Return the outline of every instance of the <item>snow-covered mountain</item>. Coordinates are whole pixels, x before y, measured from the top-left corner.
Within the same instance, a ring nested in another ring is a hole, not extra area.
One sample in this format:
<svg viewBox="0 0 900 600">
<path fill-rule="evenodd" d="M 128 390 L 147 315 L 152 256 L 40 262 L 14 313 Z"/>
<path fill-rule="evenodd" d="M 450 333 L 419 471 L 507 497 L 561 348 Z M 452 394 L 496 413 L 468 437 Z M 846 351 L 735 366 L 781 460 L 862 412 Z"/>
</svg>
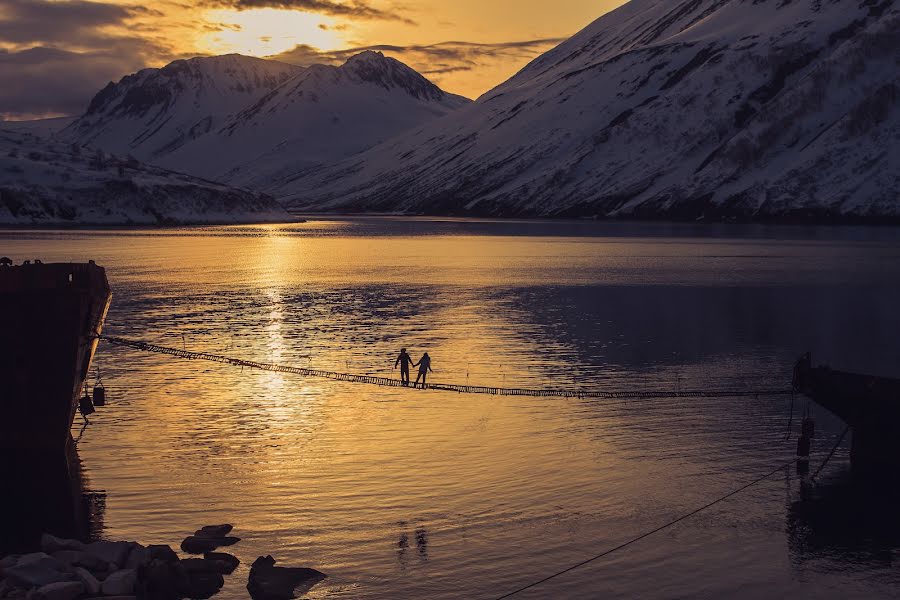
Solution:
<svg viewBox="0 0 900 600">
<path fill-rule="evenodd" d="M 28 131 L 0 128 L 0 225 L 165 224 L 255 222 L 283 222 L 291 219 L 274 200 L 262 194 L 233 188 L 143 164 L 134 159 L 124 159 L 73 144 L 47 139 Z"/>
<path fill-rule="evenodd" d="M 631 0 L 531 63 L 514 77 L 462 109 L 333 166 L 303 173 L 272 190 L 296 208 L 497 215 L 638 216 L 653 218 L 807 218 L 900 216 L 900 11 L 895 0 Z"/>
<path fill-rule="evenodd" d="M 404 64 L 379 52 L 366 51 L 353 57 L 340 67 L 314 65 L 228 120 L 219 131 L 210 134 L 166 158 L 167 164 L 191 164 L 191 172 L 221 181 L 263 190 L 282 185 L 306 170 L 332 164 L 422 124 L 443 116 L 471 102 L 466 98 L 447 93 Z"/>
<path fill-rule="evenodd" d="M 300 67 L 279 62 L 232 54 L 223 56 L 203 57 L 175 61 L 162 68 L 148 68 L 123 78 L 117 83 L 110 83 L 93 98 L 85 114 L 60 133 L 65 139 L 121 155 L 130 155 L 145 162 L 156 162 L 196 138 L 219 127 L 228 116 L 255 102 L 304 69 Z"/>
<path fill-rule="evenodd" d="M 283 183 L 282 179 L 308 169 L 336 162 L 470 103 L 468 99 L 447 93 L 401 62 L 376 52 L 368 51 L 352 57 L 341 67 L 314 65 L 231 117 L 218 129 L 171 153 L 158 163 L 175 168 L 180 166 L 197 175 L 262 190 Z"/>
<path fill-rule="evenodd" d="M 469 103 L 467 99 L 446 93 L 403 63 L 374 52 L 363 52 L 339 67 L 320 65 L 303 68 L 235 55 L 177 61 L 162 69 L 148 69 L 107 87 L 94 98 L 88 112 L 62 133 L 68 138 L 113 152 L 130 154 L 153 164 L 226 183 L 264 190 L 287 176 L 345 158 Z"/>
</svg>

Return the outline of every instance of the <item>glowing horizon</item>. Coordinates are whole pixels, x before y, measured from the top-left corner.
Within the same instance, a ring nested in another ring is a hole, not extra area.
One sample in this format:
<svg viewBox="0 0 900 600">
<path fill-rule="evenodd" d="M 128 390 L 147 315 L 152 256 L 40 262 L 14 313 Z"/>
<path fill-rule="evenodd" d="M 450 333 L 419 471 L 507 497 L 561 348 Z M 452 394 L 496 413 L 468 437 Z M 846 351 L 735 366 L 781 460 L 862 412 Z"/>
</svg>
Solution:
<svg viewBox="0 0 900 600">
<path fill-rule="evenodd" d="M 0 118 L 12 119 L 79 114 L 102 86 L 146 67 L 160 67 L 180 58 L 235 53 L 305 65 L 314 63 L 341 64 L 351 53 L 373 47 L 413 68 L 447 91 L 474 98 L 509 78 L 531 60 L 581 29 L 604 13 L 622 4 L 624 0 L 560 0 L 552 5 L 538 0 L 500 0 L 490 3 L 462 0 L 450 5 L 434 0 L 408 0 L 400 5 L 388 0 L 329 1 L 289 0 L 208 0 L 190 5 L 177 0 L 162 0 L 148 7 L 131 0 L 0 0 Z"/>
</svg>

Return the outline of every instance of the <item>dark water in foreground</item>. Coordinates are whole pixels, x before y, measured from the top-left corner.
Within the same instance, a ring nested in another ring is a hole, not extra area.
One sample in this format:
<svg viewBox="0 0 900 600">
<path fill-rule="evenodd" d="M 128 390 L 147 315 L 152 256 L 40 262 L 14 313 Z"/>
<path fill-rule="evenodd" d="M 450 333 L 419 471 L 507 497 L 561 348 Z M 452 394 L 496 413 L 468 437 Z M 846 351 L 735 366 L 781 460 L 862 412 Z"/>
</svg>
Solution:
<svg viewBox="0 0 900 600">
<path fill-rule="evenodd" d="M 263 361 L 372 374 L 389 374 L 399 346 L 432 353 L 435 380 L 488 385 L 605 388 L 788 387 L 792 362 L 803 351 L 837 368 L 900 376 L 900 233 L 886 229 L 729 228 L 366 219 L 323 221 L 287 226 L 132 231 L 0 232 L 0 253 L 16 259 L 95 260 L 107 267 L 114 294 L 107 333 Z M 78 443 L 89 491 L 103 496 L 102 534 L 111 538 L 175 544 L 203 523 L 232 521 L 243 541 L 232 549 L 244 562 L 218 598 L 244 598 L 248 562 L 270 553 L 286 564 L 315 567 L 331 575 L 309 598 L 491 598 L 630 539 L 747 482 L 791 457 L 795 438 L 785 442 L 790 401 L 783 397 L 611 401 L 477 396 L 368 387 L 178 360 L 101 345 L 98 361 L 110 398 Z M 789 470 L 665 532 L 518 596 L 522 598 L 900 598 L 900 522 L 894 497 L 849 478 L 846 442 L 811 492 L 802 492 L 798 477 Z M 812 463 L 817 467 L 843 426 L 815 407 L 819 430 Z"/>
</svg>

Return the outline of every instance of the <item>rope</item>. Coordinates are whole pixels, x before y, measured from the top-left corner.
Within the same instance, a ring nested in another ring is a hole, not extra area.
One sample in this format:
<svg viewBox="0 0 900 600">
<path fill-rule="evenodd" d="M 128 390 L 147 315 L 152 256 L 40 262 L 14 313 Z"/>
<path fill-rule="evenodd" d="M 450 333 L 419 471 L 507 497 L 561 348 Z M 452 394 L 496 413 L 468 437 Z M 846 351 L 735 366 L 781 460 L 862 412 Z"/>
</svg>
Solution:
<svg viewBox="0 0 900 600">
<path fill-rule="evenodd" d="M 426 389 L 472 394 L 483 394 L 507 396 L 624 399 L 665 398 L 757 397 L 761 395 L 793 395 L 793 389 L 764 389 L 674 390 L 611 391 L 540 388 L 513 388 L 466 385 L 447 383 L 430 383 Z M 268 371 L 295 374 L 303 376 L 389 387 L 408 387 L 396 379 L 258 362 L 231 357 L 156 345 L 145 342 L 107 335 L 98 335 L 99 338 L 111 344 L 146 352 L 156 353 L 194 360 L 201 360 Z M 792 458 L 769 472 L 742 486 L 706 504 L 625 542 L 569 567 L 498 597 L 494 600 L 504 600 L 616 552 L 677 524 L 726 500 L 768 479 L 794 462 Z"/>
<path fill-rule="evenodd" d="M 471 394 L 484 394 L 502 396 L 520 396 L 543 397 L 623 399 L 664 398 L 751 397 L 762 395 L 787 395 L 792 391 L 783 389 L 763 389 L 757 390 L 735 389 L 703 390 L 652 390 L 630 391 L 577 390 L 556 388 L 519 388 L 491 387 L 437 382 L 428 384 L 426 389 Z M 103 334 L 97 337 L 113 345 L 132 348 L 140 351 L 163 354 L 187 359 L 207 361 L 274 372 L 290 373 L 303 376 L 387 387 L 407 387 L 398 379 L 368 375 L 346 373 L 252 361 L 220 355 L 162 346 Z"/>
<path fill-rule="evenodd" d="M 815 481 L 818 476 L 831 459 L 843 441 L 846 435 L 852 427 L 848 424 L 847 426 L 839 437 L 836 443 L 831 450 L 827 456 L 824 461 L 812 477 L 811 480 Z"/>
<path fill-rule="evenodd" d="M 523 586 L 515 590 L 495 598 L 495 600 L 504 600 L 595 561 L 627 547 L 635 543 L 666 529 L 734 496 L 771 477 L 794 462 L 793 458 L 764 475 L 706 504 L 662 525 L 592 557 L 541 579 Z"/>
<path fill-rule="evenodd" d="M 651 398 L 699 398 L 722 397 L 754 397 L 760 395 L 789 395 L 791 390 L 775 389 L 747 390 L 743 389 L 697 390 L 651 390 L 629 391 L 576 390 L 557 388 L 520 388 L 490 387 L 475 385 L 462 385 L 454 383 L 429 383 L 425 389 L 470 394 L 489 394 L 493 396 L 523 396 L 569 398 L 623 398 L 628 399 Z M 145 352 L 150 352 L 194 360 L 201 360 L 254 369 L 341 381 L 389 387 L 407 387 L 398 379 L 332 371 L 259 362 L 204 352 L 195 352 L 185 349 L 173 348 L 104 334 L 96 337 L 116 346 L 122 346 Z"/>
</svg>

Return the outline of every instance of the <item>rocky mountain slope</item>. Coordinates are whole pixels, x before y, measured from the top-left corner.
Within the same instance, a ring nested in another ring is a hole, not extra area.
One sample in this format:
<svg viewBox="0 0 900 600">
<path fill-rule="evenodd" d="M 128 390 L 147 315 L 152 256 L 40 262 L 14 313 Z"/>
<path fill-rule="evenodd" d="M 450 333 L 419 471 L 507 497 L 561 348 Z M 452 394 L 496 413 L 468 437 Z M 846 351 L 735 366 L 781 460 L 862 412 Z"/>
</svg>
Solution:
<svg viewBox="0 0 900 600">
<path fill-rule="evenodd" d="M 363 52 L 339 67 L 315 65 L 305 69 L 236 55 L 178 61 L 160 70 L 146 70 L 111 85 L 97 95 L 87 113 L 62 133 L 70 139 L 91 144 L 109 151 L 128 154 L 164 167 L 219 181 L 264 190 L 305 170 L 336 162 L 407 130 L 444 115 L 471 101 L 445 92 L 402 63 L 374 52 Z"/>
<path fill-rule="evenodd" d="M 304 68 L 279 62 L 233 54 L 224 56 L 202 57 L 175 61 L 162 68 L 148 68 L 109 84 L 94 97 L 85 113 L 60 133 L 68 141 L 89 145 L 120 155 L 130 155 L 142 161 L 154 162 L 202 135 L 217 128 L 230 115 L 255 102 L 295 75 L 303 72 Z"/>
<path fill-rule="evenodd" d="M 895 0 L 634 0 L 601 18 L 469 106 L 328 168 L 302 172 L 273 189 L 291 207 L 319 210 L 357 210 L 455 214 L 626 217 L 698 219 L 802 219 L 891 218 L 900 216 L 900 14 Z"/>
<path fill-rule="evenodd" d="M 159 162 L 167 166 L 189 165 L 189 172 L 222 181 L 264 190 L 283 183 L 283 179 L 324 164 L 331 164 L 470 103 L 468 99 L 446 93 L 405 64 L 375 52 L 367 51 L 351 58 L 341 67 L 314 65 L 225 121 L 220 128 L 173 152 Z"/>
<path fill-rule="evenodd" d="M 287 221 L 290 217 L 271 198 L 262 194 L 233 188 L 143 164 L 134 159 L 124 159 L 73 144 L 48 140 L 31 132 L 0 128 L 0 225 L 167 224 Z"/>
</svg>

